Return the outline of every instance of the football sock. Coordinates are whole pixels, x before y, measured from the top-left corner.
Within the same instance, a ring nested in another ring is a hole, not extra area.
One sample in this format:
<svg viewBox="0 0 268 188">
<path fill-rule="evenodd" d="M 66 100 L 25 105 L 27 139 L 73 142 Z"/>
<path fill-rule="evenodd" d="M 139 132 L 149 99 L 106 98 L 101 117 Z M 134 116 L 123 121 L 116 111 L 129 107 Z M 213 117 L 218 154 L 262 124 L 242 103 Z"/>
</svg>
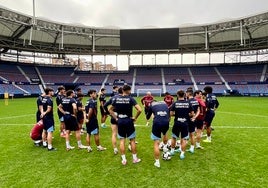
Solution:
<svg viewBox="0 0 268 188">
<path fill-rule="evenodd" d="M 45 146 L 47 146 L 47 142 L 43 142 L 43 146 L 47 147 Z"/>
<path fill-rule="evenodd" d="M 207 139 L 211 141 L 211 136 L 207 136 Z"/>
<path fill-rule="evenodd" d="M 185 152 L 183 151 L 182 150 L 180 155 L 184 155 Z"/>
<path fill-rule="evenodd" d="M 78 142 L 77 140 L 78 146 L 79 146 L 83 145 L 82 144 L 80 139 Z"/>
<path fill-rule="evenodd" d="M 66 147 L 69 148 L 70 146 L 70 142 L 68 141 L 66 141 Z"/>
<path fill-rule="evenodd" d="M 52 149 L 52 144 L 48 144 L 48 149 Z"/>
<path fill-rule="evenodd" d="M 156 164 L 157 163 L 160 163 L 159 159 L 155 159 Z"/>
<path fill-rule="evenodd" d="M 190 148 L 192 150 L 194 150 L 194 145 L 191 145 Z"/>
<path fill-rule="evenodd" d="M 125 161 L 126 161 L 126 156 L 125 155 L 121 155 L 122 160 Z"/>
<path fill-rule="evenodd" d="M 196 147 L 200 147 L 200 143 L 198 142 L 196 142 Z"/>
<path fill-rule="evenodd" d="M 133 154 L 132 153 L 134 161 L 136 158 L 137 160 L 137 154 Z"/>
<path fill-rule="evenodd" d="M 171 148 L 171 153 L 174 153 L 175 148 Z"/>
</svg>

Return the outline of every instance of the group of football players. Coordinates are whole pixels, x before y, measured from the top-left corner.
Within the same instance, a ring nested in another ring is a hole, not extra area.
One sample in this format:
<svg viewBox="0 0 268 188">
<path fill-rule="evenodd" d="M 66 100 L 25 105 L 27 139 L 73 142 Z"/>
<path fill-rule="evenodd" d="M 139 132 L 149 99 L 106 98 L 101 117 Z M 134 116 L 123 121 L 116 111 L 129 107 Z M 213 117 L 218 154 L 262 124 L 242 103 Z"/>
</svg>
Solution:
<svg viewBox="0 0 268 188">
<path fill-rule="evenodd" d="M 168 160 L 177 152 L 180 152 L 180 159 L 184 159 L 186 150 L 187 140 L 190 140 L 190 148 L 187 150 L 191 153 L 194 153 L 194 148 L 203 149 L 200 143 L 203 131 L 205 128 L 207 133 L 207 139 L 203 142 L 211 142 L 211 124 L 215 115 L 215 111 L 219 105 L 217 98 L 212 92 L 213 90 L 211 86 L 206 86 L 203 92 L 199 90 L 194 91 L 193 88 L 189 88 L 185 91 L 181 90 L 177 91 L 177 98 L 176 102 L 171 95 L 167 92 L 163 101 L 155 101 L 150 92 L 147 92 L 146 96 L 143 97 L 141 101 L 145 109 L 146 118 L 147 122 L 145 126 L 149 126 L 149 120 L 153 113 L 153 121 L 151 137 L 154 142 L 154 148 L 155 166 L 160 168 L 160 153 L 159 149 L 163 149 L 164 153 L 168 153 L 168 155 L 163 155 L 163 159 Z M 167 132 L 169 129 L 169 124 L 171 117 L 174 117 L 174 123 L 172 129 L 171 142 L 169 146 Z M 179 139 L 180 147 L 175 150 L 177 139 Z M 160 141 L 163 134 L 163 145 L 159 147 Z"/>
<path fill-rule="evenodd" d="M 136 142 L 136 133 L 134 124 L 141 113 L 142 109 L 137 102 L 131 95 L 131 86 L 125 85 L 121 87 L 114 86 L 112 94 L 108 101 L 106 101 L 106 91 L 103 87 L 98 94 L 96 90 L 88 90 L 88 96 L 89 98 L 84 107 L 82 103 L 83 95 L 80 88 L 76 91 L 70 90 L 66 91 L 62 85 L 58 88 L 56 101 L 60 123 L 60 136 L 65 138 L 67 151 L 76 148 L 70 145 L 70 134 L 74 130 L 79 149 L 87 149 L 88 153 L 93 150 L 91 146 L 90 139 L 92 134 L 98 151 L 103 151 L 107 149 L 100 145 L 99 126 L 97 116 L 97 100 L 99 95 L 101 118 L 101 128 L 107 128 L 105 122 L 108 115 L 111 115 L 112 143 L 114 155 L 120 152 L 123 166 L 127 164 L 125 152 L 125 145 L 126 139 L 129 139 L 130 151 L 131 149 L 134 164 L 142 161 L 137 157 Z M 180 152 L 180 158 L 184 160 L 186 150 L 187 140 L 190 139 L 191 145 L 188 152 L 194 153 L 194 148 L 203 149 L 200 144 L 203 130 L 207 129 L 207 138 L 204 142 L 211 142 L 211 123 L 215 115 L 215 111 L 219 105 L 217 98 L 212 92 L 212 87 L 208 86 L 204 88 L 204 93 L 200 90 L 194 91 L 189 87 L 186 92 L 182 90 L 177 91 L 177 98 L 176 102 L 171 95 L 167 92 L 163 101 L 156 101 L 149 91 L 140 101 L 144 107 L 147 122 L 145 126 L 149 126 L 150 118 L 153 118 L 151 137 L 154 142 L 154 150 L 155 166 L 160 168 L 160 159 L 159 143 L 163 135 L 163 148 L 164 152 L 168 152 L 168 137 L 167 133 L 171 117 L 174 116 L 174 124 L 172 128 L 172 134 L 169 154 L 174 156 L 175 152 Z M 53 105 L 52 97 L 55 92 L 50 88 L 46 88 L 45 93 L 38 97 L 37 102 L 37 106 L 38 110 L 36 115 L 37 123 L 33 128 L 31 132 L 31 136 L 34 141 L 35 145 L 40 145 L 47 148 L 49 152 L 57 150 L 52 145 L 52 140 L 54 128 Z M 86 146 L 81 143 L 81 135 L 84 131 L 82 127 L 85 121 L 86 127 Z M 178 138 L 180 138 L 180 148 L 175 150 L 175 146 Z M 117 136 L 119 139 L 119 150 L 117 149 Z M 133 116 L 133 106 L 136 110 L 136 114 Z"/>
</svg>

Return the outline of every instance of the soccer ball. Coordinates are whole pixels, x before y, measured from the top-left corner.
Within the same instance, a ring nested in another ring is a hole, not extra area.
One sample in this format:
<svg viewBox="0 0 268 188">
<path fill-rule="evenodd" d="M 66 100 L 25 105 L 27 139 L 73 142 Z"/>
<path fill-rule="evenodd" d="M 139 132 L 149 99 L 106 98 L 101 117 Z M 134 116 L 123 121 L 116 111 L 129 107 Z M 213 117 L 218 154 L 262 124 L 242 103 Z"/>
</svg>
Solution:
<svg viewBox="0 0 268 188">
<path fill-rule="evenodd" d="M 170 152 L 163 152 L 162 156 L 163 160 L 170 160 L 171 158 Z"/>
</svg>

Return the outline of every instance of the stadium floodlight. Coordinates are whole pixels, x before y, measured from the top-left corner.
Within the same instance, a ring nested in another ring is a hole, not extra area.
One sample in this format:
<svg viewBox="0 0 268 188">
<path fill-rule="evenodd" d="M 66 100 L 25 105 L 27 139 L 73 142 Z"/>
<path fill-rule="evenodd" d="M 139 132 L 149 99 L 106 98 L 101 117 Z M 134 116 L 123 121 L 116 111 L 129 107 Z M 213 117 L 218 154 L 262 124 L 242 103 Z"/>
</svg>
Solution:
<svg viewBox="0 0 268 188">
<path fill-rule="evenodd" d="M 137 89 L 137 97 L 141 96 L 146 95 L 147 92 L 152 92 L 150 93 L 154 96 L 160 96 L 161 98 L 162 90 L 163 89 L 151 89 L 147 88 L 149 89 Z"/>
</svg>

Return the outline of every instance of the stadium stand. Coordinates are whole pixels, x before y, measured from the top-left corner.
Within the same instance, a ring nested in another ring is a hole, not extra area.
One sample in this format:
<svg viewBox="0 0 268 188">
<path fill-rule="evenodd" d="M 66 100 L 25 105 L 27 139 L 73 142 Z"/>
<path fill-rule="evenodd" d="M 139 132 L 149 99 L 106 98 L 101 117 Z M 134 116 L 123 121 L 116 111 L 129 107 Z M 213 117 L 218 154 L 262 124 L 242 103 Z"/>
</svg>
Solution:
<svg viewBox="0 0 268 188">
<path fill-rule="evenodd" d="M 164 68 L 164 72 L 165 78 L 166 83 L 173 83 L 175 79 L 179 79 L 183 80 L 182 79 L 186 82 L 191 82 L 191 80 L 190 76 L 188 72 L 188 69 L 183 67 L 166 67 L 168 68 Z"/>
<path fill-rule="evenodd" d="M 237 82 L 250 81 L 254 82 L 259 82 L 260 80 L 263 68 L 264 65 L 233 65 L 231 66 L 219 66 L 218 69 L 227 82 L 233 82 L 233 81 Z"/>
<path fill-rule="evenodd" d="M 115 80 L 118 79 L 124 80 L 125 82 L 131 85 L 133 81 L 134 71 L 133 67 L 132 69 L 131 67 L 128 73 L 115 73 L 109 74 L 109 76 L 107 82 L 108 83 L 114 83 Z"/>
<path fill-rule="evenodd" d="M 161 89 L 162 93 L 167 91 L 174 95 L 178 89 L 186 89 L 189 87 L 195 87 L 189 74 L 189 68 L 192 73 L 198 89 L 203 89 L 207 85 L 212 85 L 216 94 L 223 94 L 228 89 L 237 90 L 242 94 L 268 94 L 267 84 L 266 79 L 268 75 L 267 71 L 263 72 L 265 64 L 239 65 L 198 66 L 184 67 L 155 67 L 151 68 L 145 67 L 130 67 L 128 72 L 101 73 L 79 72 L 74 70 L 74 67 L 52 67 L 11 63 L 2 61 L 0 64 L 0 85 L 1 83 L 0 95 L 6 92 L 16 94 L 40 94 L 41 92 L 39 86 L 30 82 L 35 79 L 39 80 L 39 76 L 36 68 L 38 69 L 47 87 L 51 87 L 56 91 L 59 85 L 72 85 L 73 88 L 80 86 L 85 94 L 86 94 L 89 88 L 99 90 L 104 86 L 109 94 L 110 93 L 113 85 L 121 85 L 114 82 L 116 80 L 122 80 L 130 85 L 133 83 L 136 69 L 136 78 L 134 92 L 136 93 L 138 89 Z M 228 83 L 230 87 L 229 89 L 214 69 L 217 68 L 222 76 Z M 165 84 L 162 83 L 162 75 L 161 68 L 163 71 L 163 75 L 165 79 Z M 260 82 L 262 74 L 265 77 L 264 82 Z M 15 87 L 11 82 L 18 85 L 20 87 Z M 5 83 L 7 79 L 9 84 Z"/>
<path fill-rule="evenodd" d="M 5 79 L 9 81 L 22 82 L 28 82 L 28 80 L 24 77 L 26 76 L 22 75 L 18 68 L 17 68 L 15 64 L 10 64 L 7 62 L 1 62 L 0 65 L 0 77 L 1 75 L 0 79 L 3 80 Z"/>
<path fill-rule="evenodd" d="M 0 94 L 8 93 L 9 94 L 15 94 L 13 95 L 17 94 L 21 94 L 24 95 L 22 94 L 26 93 L 21 90 L 17 88 L 12 84 L 0 84 Z"/>
<path fill-rule="evenodd" d="M 20 64 L 19 66 L 30 79 L 39 79 L 39 78 L 34 66 L 32 65 L 24 65 Z"/>
<path fill-rule="evenodd" d="M 77 79 L 76 83 L 102 83 L 104 80 L 106 76 L 106 74 L 104 74 L 98 73 L 100 74 L 94 73 L 93 74 L 87 73 L 88 74 L 82 73 L 76 73 L 75 76 L 79 78 Z"/>
<path fill-rule="evenodd" d="M 39 85 L 18 85 L 19 87 L 27 91 L 28 92 L 30 93 L 28 94 L 40 94 L 41 92 L 40 87 L 39 89 Z"/>
<path fill-rule="evenodd" d="M 190 87 L 194 88 L 194 86 L 192 85 L 166 85 L 166 89 L 170 94 L 175 95 L 176 94 L 178 90 L 185 90 Z"/>
<path fill-rule="evenodd" d="M 161 69 L 159 68 L 148 68 L 144 67 L 146 68 L 137 68 L 136 71 L 137 69 L 136 78 L 136 83 L 153 83 L 157 82 L 158 83 L 162 83 L 161 73 Z"/>
<path fill-rule="evenodd" d="M 206 66 L 207 67 L 191 67 L 190 69 L 192 72 L 194 76 L 195 81 L 198 82 L 221 82 L 221 80 L 219 76 L 214 69 L 214 67 L 210 67 Z"/>
<path fill-rule="evenodd" d="M 45 67 L 39 66 L 38 69 L 39 70 L 42 77 L 45 83 L 73 83 L 75 78 L 73 75 L 74 73 L 74 67 Z"/>
</svg>

